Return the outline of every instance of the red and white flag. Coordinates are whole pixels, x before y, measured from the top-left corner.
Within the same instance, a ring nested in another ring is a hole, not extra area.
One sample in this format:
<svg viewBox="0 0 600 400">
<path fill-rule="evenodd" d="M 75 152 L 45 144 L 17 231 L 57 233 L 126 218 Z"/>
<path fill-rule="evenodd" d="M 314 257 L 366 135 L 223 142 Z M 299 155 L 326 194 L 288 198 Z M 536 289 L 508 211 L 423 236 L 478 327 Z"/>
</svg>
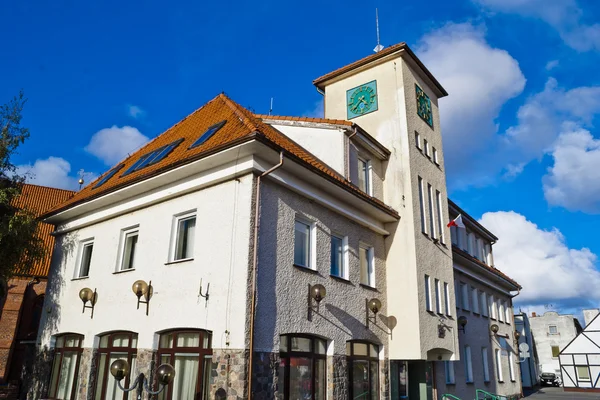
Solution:
<svg viewBox="0 0 600 400">
<path fill-rule="evenodd" d="M 455 226 L 459 228 L 465 228 L 465 226 L 462 220 L 462 214 L 459 214 L 454 220 L 450 221 L 447 225 L 447 227 L 450 227 Z"/>
</svg>

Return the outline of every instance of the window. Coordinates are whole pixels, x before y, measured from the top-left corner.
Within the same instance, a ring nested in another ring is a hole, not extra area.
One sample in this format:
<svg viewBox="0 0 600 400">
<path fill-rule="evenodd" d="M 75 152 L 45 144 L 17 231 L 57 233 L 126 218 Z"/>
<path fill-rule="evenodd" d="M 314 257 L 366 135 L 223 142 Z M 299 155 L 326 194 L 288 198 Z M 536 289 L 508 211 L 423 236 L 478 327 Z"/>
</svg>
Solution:
<svg viewBox="0 0 600 400">
<path fill-rule="evenodd" d="M 445 372 L 446 384 L 455 384 L 455 379 L 454 362 L 450 361 L 444 361 L 445 368 Z"/>
<path fill-rule="evenodd" d="M 467 247 L 466 249 L 468 253 L 472 255 L 473 253 L 473 249 L 472 242 L 473 234 L 469 232 L 467 232 L 466 235 L 466 241 Z"/>
<path fill-rule="evenodd" d="M 551 335 L 556 335 L 558 334 L 558 330 L 556 325 L 549 325 L 548 329 L 548 333 Z"/>
<path fill-rule="evenodd" d="M 466 283 L 461 282 L 460 285 L 461 290 L 462 306 L 463 310 L 469 311 L 470 310 L 469 305 L 469 298 L 468 287 Z"/>
<path fill-rule="evenodd" d="M 482 257 L 483 251 L 483 243 L 482 239 L 478 238 L 476 238 L 475 241 L 475 245 L 474 252 L 475 250 L 474 257 L 481 261 L 485 261 L 485 259 L 486 258 Z"/>
<path fill-rule="evenodd" d="M 421 138 L 419 133 L 416 130 L 415 133 L 415 139 L 416 147 L 420 150 L 422 150 L 421 142 Z"/>
<path fill-rule="evenodd" d="M 168 155 L 184 140 L 183 138 L 175 141 L 143 155 L 122 174 L 121 177 L 125 176 L 134 172 L 142 169 L 146 167 L 157 163 L 164 159 Z"/>
<path fill-rule="evenodd" d="M 480 260 L 485 263 L 487 263 L 487 259 L 486 246 L 487 246 L 481 238 L 480 240 L 480 245 L 478 251 L 479 249 L 480 255 Z"/>
<path fill-rule="evenodd" d="M 439 166 L 438 152 L 437 151 L 435 147 L 432 147 L 433 155 L 433 160 L 435 164 Z"/>
<path fill-rule="evenodd" d="M 347 269 L 348 261 L 347 263 L 348 250 L 347 237 L 342 237 L 335 235 L 331 235 L 331 266 L 330 275 L 340 277 L 348 280 L 348 267 Z"/>
<path fill-rule="evenodd" d="M 326 392 L 326 341 L 322 339 L 306 335 L 282 335 L 280 338 L 280 356 L 279 377 L 284 394 L 283 399 L 306 399 L 325 400 Z"/>
<path fill-rule="evenodd" d="M 135 396 L 134 392 L 124 393 L 118 387 L 117 382 L 110 373 L 110 367 L 113 362 L 119 359 L 126 360 L 130 367 L 130 371 L 129 375 L 125 377 L 124 387 L 129 387 L 131 380 L 131 375 L 135 373 L 137 349 L 137 334 L 130 332 L 113 332 L 100 337 L 98 352 L 98 367 L 96 371 L 96 386 L 94 399 L 99 400 L 105 400 L 109 399 L 114 400 L 134 400 Z"/>
<path fill-rule="evenodd" d="M 421 227 L 423 233 L 427 234 L 426 220 L 425 213 L 425 208 L 424 191 L 423 180 L 420 176 L 418 178 L 419 201 L 420 207 Z"/>
<path fill-rule="evenodd" d="M 512 310 L 510 306 L 510 302 L 505 305 L 505 322 L 508 324 L 510 324 L 512 320 Z"/>
<path fill-rule="evenodd" d="M 465 345 L 465 374 L 466 382 L 468 383 L 472 383 L 473 381 L 473 372 L 471 354 L 471 349 L 469 345 Z"/>
<path fill-rule="evenodd" d="M 554 358 L 558 358 L 560 353 L 560 351 L 559 346 L 551 346 L 552 356 Z"/>
<path fill-rule="evenodd" d="M 586 364 L 586 366 L 576 366 L 577 379 L 583 381 L 588 381 L 592 380 L 590 378 L 589 368 Z"/>
<path fill-rule="evenodd" d="M 497 319 L 497 312 L 496 303 L 493 295 L 490 295 L 489 298 L 489 308 L 490 306 L 489 314 L 492 319 Z"/>
<path fill-rule="evenodd" d="M 445 282 L 444 285 L 444 289 L 445 307 L 446 313 L 448 316 L 452 315 L 451 312 L 450 299 L 449 288 L 449 284 Z"/>
<path fill-rule="evenodd" d="M 373 254 L 373 247 L 362 245 L 360 245 L 359 250 L 360 263 L 361 281 L 362 284 L 372 287 L 375 287 L 375 276 Z"/>
<path fill-rule="evenodd" d="M 423 139 L 424 147 L 424 152 L 427 157 L 430 157 L 429 146 L 429 144 L 427 140 L 425 139 Z"/>
<path fill-rule="evenodd" d="M 49 394 L 49 398 L 56 399 L 73 400 L 77 398 L 78 391 L 77 389 L 78 371 L 82 347 L 83 336 L 76 334 L 64 334 L 56 337 L 55 351 L 52 369 Z"/>
<path fill-rule="evenodd" d="M 358 160 L 358 187 L 367 194 L 371 195 L 371 185 L 370 172 L 371 166 L 369 161 L 359 157 Z"/>
<path fill-rule="evenodd" d="M 440 239 L 440 243 L 445 244 L 444 232 L 443 217 L 443 210 L 441 193 L 440 192 L 436 190 L 437 215 L 437 222 L 438 226 L 437 227 L 439 233 Z"/>
<path fill-rule="evenodd" d="M 124 167 L 124 164 L 120 164 L 111 170 L 91 188 L 95 189 L 101 186 Z"/>
<path fill-rule="evenodd" d="M 471 295 L 472 307 L 472 311 L 477 314 L 479 314 L 480 310 L 479 309 L 479 304 L 478 291 L 476 288 L 472 287 L 471 288 Z"/>
<path fill-rule="evenodd" d="M 129 270 L 134 268 L 134 261 L 138 238 L 139 231 L 138 232 L 137 228 L 128 230 L 122 232 L 122 243 L 120 271 Z"/>
<path fill-rule="evenodd" d="M 436 312 L 440 315 L 443 311 L 441 292 L 441 285 L 439 279 L 435 279 L 435 285 L 436 305 Z"/>
<path fill-rule="evenodd" d="M 90 267 L 93 250 L 93 241 L 86 242 L 82 242 L 81 246 L 81 254 L 80 265 L 77 277 L 85 277 L 89 276 Z"/>
<path fill-rule="evenodd" d="M 488 317 L 489 313 L 488 314 L 489 310 L 488 304 L 487 297 L 486 293 L 482 291 L 481 293 L 480 291 L 481 307 L 481 312 L 483 316 Z"/>
<path fill-rule="evenodd" d="M 225 120 L 211 126 L 188 148 L 192 149 L 201 145 L 209 139 L 219 130 L 224 126 L 227 121 Z"/>
<path fill-rule="evenodd" d="M 454 245 L 459 246 L 458 236 L 459 236 L 458 228 L 454 225 L 450 227 L 451 239 L 451 243 Z"/>
<path fill-rule="evenodd" d="M 497 375 L 497 379 L 499 382 L 503 382 L 502 364 L 501 355 L 501 350 L 496 348 L 495 353 L 496 369 Z"/>
<path fill-rule="evenodd" d="M 499 300 L 498 301 L 498 319 L 500 322 L 504 322 L 504 302 Z"/>
<path fill-rule="evenodd" d="M 195 237 L 196 215 L 195 213 L 189 213 L 175 217 L 175 239 L 174 241 L 175 245 L 172 259 L 173 261 L 190 259 L 193 258 L 193 254 Z"/>
<path fill-rule="evenodd" d="M 514 358 L 512 350 L 509 350 L 508 358 L 509 370 L 509 376 L 511 381 L 513 382 L 516 380 L 515 375 Z"/>
<path fill-rule="evenodd" d="M 311 261 L 312 239 L 311 241 L 312 232 L 311 225 L 301 221 L 297 220 L 295 222 L 295 232 L 294 255 L 294 265 L 311 268 Z"/>
<path fill-rule="evenodd" d="M 203 330 L 179 330 L 162 333 L 160 336 L 158 352 L 159 365 L 165 363 L 171 364 L 175 370 L 175 379 L 158 397 L 159 400 L 178 400 L 186 399 L 209 400 L 209 384 L 212 361 L 211 333 Z"/>
<path fill-rule="evenodd" d="M 431 298 L 431 290 L 430 279 L 429 275 L 425 275 L 425 290 L 426 310 L 429 311 L 433 311 L 433 308 Z"/>
<path fill-rule="evenodd" d="M 487 347 L 482 347 L 482 354 L 483 372 L 484 382 L 489 382 L 490 380 L 489 368 L 488 357 L 488 352 Z"/>
<path fill-rule="evenodd" d="M 433 191 L 432 187 L 429 183 L 427 186 L 428 190 L 428 194 L 429 216 L 430 227 L 431 237 L 434 239 L 438 238 L 437 237 L 436 229 L 435 227 L 434 212 L 434 208 Z"/>
<path fill-rule="evenodd" d="M 455 304 L 457 309 L 459 309 L 461 304 L 460 293 L 459 285 L 455 279 L 454 283 L 455 295 Z"/>
<path fill-rule="evenodd" d="M 379 362 L 378 357 L 379 349 L 377 345 L 366 342 L 347 342 L 346 350 L 347 354 L 347 363 L 349 372 L 350 392 L 350 399 L 375 400 L 379 399 L 379 389 L 378 385 L 379 379 Z M 324 398 L 317 398 L 314 400 L 324 400 Z M 292 397 L 295 398 L 303 398 L 301 397 Z"/>
<path fill-rule="evenodd" d="M 485 251 L 485 261 L 488 265 L 493 266 L 493 264 L 491 248 L 490 244 L 486 243 L 485 246 L 484 253 Z"/>
</svg>

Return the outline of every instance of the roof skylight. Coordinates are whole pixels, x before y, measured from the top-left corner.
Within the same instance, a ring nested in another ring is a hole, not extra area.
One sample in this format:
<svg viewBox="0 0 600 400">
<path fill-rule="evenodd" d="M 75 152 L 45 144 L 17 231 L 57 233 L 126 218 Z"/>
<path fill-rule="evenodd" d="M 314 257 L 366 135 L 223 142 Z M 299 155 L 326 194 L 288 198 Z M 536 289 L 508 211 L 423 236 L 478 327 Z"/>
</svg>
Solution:
<svg viewBox="0 0 600 400">
<path fill-rule="evenodd" d="M 142 169 L 148 166 L 155 164 L 159 162 L 172 152 L 172 151 L 185 139 L 181 138 L 167 145 L 161 147 L 153 151 L 142 156 L 129 168 L 120 176 L 125 176 L 131 173 Z"/>
<path fill-rule="evenodd" d="M 209 127 L 188 149 L 192 149 L 201 145 L 204 143 L 213 135 L 220 129 L 224 126 L 227 121 L 225 120 L 224 120 L 220 122 Z"/>
<path fill-rule="evenodd" d="M 95 184 L 92 188 L 93 189 L 100 187 L 120 170 L 124 167 L 124 164 L 119 164 L 119 165 L 115 167 L 107 173 L 106 174 L 99 182 Z"/>
</svg>

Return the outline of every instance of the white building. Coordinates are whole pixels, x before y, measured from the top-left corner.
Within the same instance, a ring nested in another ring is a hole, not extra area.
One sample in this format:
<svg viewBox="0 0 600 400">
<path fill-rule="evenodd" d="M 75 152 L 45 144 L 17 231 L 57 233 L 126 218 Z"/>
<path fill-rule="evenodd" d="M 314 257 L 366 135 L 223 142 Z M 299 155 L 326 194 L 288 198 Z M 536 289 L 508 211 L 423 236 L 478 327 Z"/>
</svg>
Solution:
<svg viewBox="0 0 600 400">
<path fill-rule="evenodd" d="M 559 354 L 565 347 L 569 343 L 575 338 L 582 329 L 578 320 L 572 315 L 562 315 L 553 311 L 549 311 L 540 316 L 533 312 L 529 319 L 538 357 L 539 364 L 538 369 L 539 373 L 552 372 L 558 375 L 560 374 Z"/>
<path fill-rule="evenodd" d="M 460 215 L 465 228 L 452 226 L 451 231 L 452 240 L 456 313 L 452 313 L 452 317 L 457 319 L 459 326 L 458 331 L 452 333 L 457 335 L 461 360 L 436 362 L 436 386 L 438 390 L 438 396 L 448 393 L 463 399 L 471 399 L 478 398 L 476 390 L 481 390 L 508 398 L 518 398 L 521 394 L 521 377 L 519 371 L 519 355 L 517 342 L 515 338 L 516 325 L 513 318 L 512 297 L 522 288 L 518 283 L 494 267 L 492 246 L 499 239 L 449 199 L 449 218 L 454 219 Z"/>
<path fill-rule="evenodd" d="M 592 310 L 584 310 L 584 316 L 586 324 L 585 328 L 568 344 L 561 350 L 559 359 L 563 385 L 565 391 L 573 391 L 600 392 L 600 318 L 598 318 L 598 309 Z"/>
<path fill-rule="evenodd" d="M 56 225 L 56 243 L 38 343 L 40 352 L 35 374 L 38 380 L 30 398 L 124 399 L 108 369 L 113 360 L 126 358 L 133 368 L 124 385 L 130 385 L 139 372 L 147 373 L 163 362 L 173 363 L 177 375 L 160 400 L 229 398 L 281 399 L 434 398 L 433 362 L 460 359 L 454 292 L 454 279 L 443 156 L 437 100 L 447 93 L 403 42 L 314 80 L 324 97 L 326 119 L 255 115 L 223 95 L 217 96 L 46 215 L 46 221 Z M 85 287 L 98 294 L 93 309 L 83 307 L 78 295 Z M 153 288 L 132 293 L 131 286 L 140 279 Z M 317 283 L 327 290 L 318 304 L 314 290 Z M 510 287 L 501 282 L 497 292 L 504 296 Z"/>
</svg>

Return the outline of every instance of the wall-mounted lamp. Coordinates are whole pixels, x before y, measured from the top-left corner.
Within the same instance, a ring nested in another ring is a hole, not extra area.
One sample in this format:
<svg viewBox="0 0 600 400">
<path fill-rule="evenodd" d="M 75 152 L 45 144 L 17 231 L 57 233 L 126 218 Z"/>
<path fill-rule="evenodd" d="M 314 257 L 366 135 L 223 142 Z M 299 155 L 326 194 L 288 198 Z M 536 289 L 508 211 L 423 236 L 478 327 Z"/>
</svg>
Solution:
<svg viewBox="0 0 600 400">
<path fill-rule="evenodd" d="M 149 302 L 153 292 L 153 288 L 151 282 L 147 283 L 142 280 L 137 280 L 132 286 L 132 290 L 137 297 L 137 309 L 139 309 L 140 303 L 146 304 L 146 315 L 148 315 L 149 309 Z M 141 301 L 142 296 L 146 299 Z"/>
<path fill-rule="evenodd" d="M 310 285 L 308 285 L 309 290 L 308 295 L 308 319 L 311 320 L 313 311 L 319 313 L 319 305 L 321 301 L 325 298 L 326 294 L 326 290 L 324 286 L 320 284 Z M 313 299 L 316 303 L 316 305 L 313 305 Z"/>
<path fill-rule="evenodd" d="M 97 293 L 95 288 L 93 292 L 90 288 L 84 288 L 79 291 L 79 296 L 83 303 L 83 308 L 82 313 L 84 313 L 86 308 L 90 308 L 91 310 L 91 317 L 89 318 L 93 318 L 94 309 L 97 298 Z M 89 301 L 90 305 L 86 305 Z"/>
<path fill-rule="evenodd" d="M 367 330 L 369 327 L 369 322 L 374 322 L 372 323 L 376 324 L 376 316 L 379 311 L 380 311 L 381 307 L 381 301 L 376 298 L 370 299 L 372 300 L 365 299 L 366 305 L 366 324 Z M 371 317 L 369 312 L 373 312 L 373 316 Z"/>
<path fill-rule="evenodd" d="M 499 326 L 496 324 L 492 324 L 490 327 L 490 331 L 495 335 L 497 334 L 499 330 Z"/>
<path fill-rule="evenodd" d="M 518 341 L 521 335 L 519 331 L 515 331 L 514 335 L 515 339 L 516 340 Z"/>
<path fill-rule="evenodd" d="M 464 316 L 460 316 L 457 321 L 458 323 L 458 330 L 464 332 L 466 332 L 465 328 L 468 322 L 468 319 Z"/>
</svg>

